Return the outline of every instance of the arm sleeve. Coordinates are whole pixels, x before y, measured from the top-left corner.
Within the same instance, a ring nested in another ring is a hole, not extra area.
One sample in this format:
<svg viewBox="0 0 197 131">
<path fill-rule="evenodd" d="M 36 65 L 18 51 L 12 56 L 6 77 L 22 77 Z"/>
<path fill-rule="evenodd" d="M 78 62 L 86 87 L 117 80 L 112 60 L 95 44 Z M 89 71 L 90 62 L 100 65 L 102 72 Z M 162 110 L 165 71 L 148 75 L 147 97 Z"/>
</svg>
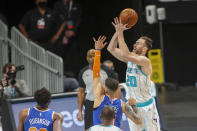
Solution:
<svg viewBox="0 0 197 131">
<path fill-rule="evenodd" d="M 96 78 L 100 77 L 100 64 L 101 52 L 99 51 L 95 51 L 94 61 L 93 70 L 93 79 Z"/>
</svg>

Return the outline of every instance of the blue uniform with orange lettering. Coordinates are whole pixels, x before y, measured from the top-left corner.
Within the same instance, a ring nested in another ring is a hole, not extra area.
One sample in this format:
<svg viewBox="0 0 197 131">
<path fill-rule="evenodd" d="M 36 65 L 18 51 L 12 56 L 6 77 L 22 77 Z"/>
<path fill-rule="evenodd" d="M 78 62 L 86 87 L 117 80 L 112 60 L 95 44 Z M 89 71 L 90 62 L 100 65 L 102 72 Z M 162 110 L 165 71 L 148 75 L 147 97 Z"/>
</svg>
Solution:
<svg viewBox="0 0 197 131">
<path fill-rule="evenodd" d="M 114 108 L 115 114 L 115 118 L 116 116 L 114 123 L 115 126 L 120 127 L 120 122 L 122 118 L 122 107 L 121 100 L 116 98 L 116 99 L 112 101 L 109 97 L 110 96 L 105 95 L 104 98 L 99 107 L 95 108 L 93 112 L 93 123 L 94 125 L 98 125 L 102 123 L 102 121 L 100 117 L 102 110 L 104 107 L 105 106 L 111 106 Z"/>
<path fill-rule="evenodd" d="M 50 109 L 46 110 L 40 110 L 35 107 L 31 107 L 33 108 L 29 108 L 29 113 L 27 118 L 24 124 L 24 131 L 53 131 L 53 121 L 52 116 L 53 118 L 53 112 L 55 112 Z"/>
</svg>

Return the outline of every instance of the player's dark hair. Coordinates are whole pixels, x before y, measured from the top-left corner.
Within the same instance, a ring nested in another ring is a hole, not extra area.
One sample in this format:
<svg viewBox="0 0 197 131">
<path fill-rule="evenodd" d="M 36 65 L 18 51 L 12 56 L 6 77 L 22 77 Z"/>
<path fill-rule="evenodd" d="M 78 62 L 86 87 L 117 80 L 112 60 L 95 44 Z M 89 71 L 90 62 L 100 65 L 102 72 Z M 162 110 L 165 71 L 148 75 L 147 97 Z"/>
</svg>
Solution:
<svg viewBox="0 0 197 131">
<path fill-rule="evenodd" d="M 111 91 L 114 92 L 118 89 L 119 85 L 119 82 L 118 81 L 114 79 L 109 77 L 109 78 L 106 79 L 105 82 L 106 87 Z"/>
<path fill-rule="evenodd" d="M 101 116 L 100 114 L 101 119 L 105 120 L 109 120 L 110 121 L 114 119 L 115 119 L 115 112 L 112 106 L 106 106 L 102 109 Z"/>
<path fill-rule="evenodd" d="M 153 43 L 152 39 L 146 36 L 142 36 L 139 38 L 145 40 L 145 44 L 148 49 L 147 52 L 152 48 L 152 41 Z"/>
<path fill-rule="evenodd" d="M 38 90 L 34 93 L 34 98 L 38 104 L 39 105 L 46 105 L 49 101 L 50 103 L 51 98 L 51 94 L 46 88 L 42 88 Z"/>
</svg>

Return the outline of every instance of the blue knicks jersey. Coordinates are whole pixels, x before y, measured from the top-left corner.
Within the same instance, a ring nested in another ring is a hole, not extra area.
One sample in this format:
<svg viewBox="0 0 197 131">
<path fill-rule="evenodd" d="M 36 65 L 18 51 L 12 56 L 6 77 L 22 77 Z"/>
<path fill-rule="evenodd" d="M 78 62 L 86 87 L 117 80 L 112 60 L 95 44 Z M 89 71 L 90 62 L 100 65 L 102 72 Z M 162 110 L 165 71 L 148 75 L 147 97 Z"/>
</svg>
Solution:
<svg viewBox="0 0 197 131">
<path fill-rule="evenodd" d="M 24 124 L 24 131 L 53 131 L 53 122 L 52 118 L 53 114 L 53 111 L 49 109 L 47 110 L 42 111 L 34 107 L 30 108 L 29 109 L 29 113 L 27 118 Z"/>
<path fill-rule="evenodd" d="M 120 127 L 120 122 L 122 118 L 122 107 L 121 100 L 119 99 L 115 99 L 114 101 L 110 101 L 112 100 L 106 95 L 105 95 L 103 100 L 100 105 L 100 106 L 95 109 L 94 108 L 93 115 L 93 125 L 98 125 L 102 123 L 102 121 L 100 117 L 102 110 L 106 105 L 111 106 L 114 108 L 115 114 L 115 118 L 116 116 L 114 123 L 115 126 Z"/>
</svg>

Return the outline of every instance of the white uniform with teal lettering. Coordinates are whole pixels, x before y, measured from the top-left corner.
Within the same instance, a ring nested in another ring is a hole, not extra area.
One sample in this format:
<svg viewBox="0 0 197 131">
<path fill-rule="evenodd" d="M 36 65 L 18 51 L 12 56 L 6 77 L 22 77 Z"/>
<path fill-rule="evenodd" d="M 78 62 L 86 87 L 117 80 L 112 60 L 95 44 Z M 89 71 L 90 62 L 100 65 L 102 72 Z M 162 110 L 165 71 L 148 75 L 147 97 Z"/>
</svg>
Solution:
<svg viewBox="0 0 197 131">
<path fill-rule="evenodd" d="M 155 109 L 153 103 L 153 99 L 151 95 L 150 90 L 151 83 L 150 76 L 146 74 L 142 71 L 138 65 L 131 62 L 128 62 L 126 74 L 126 84 L 127 88 L 126 97 L 127 99 L 131 97 L 136 99 L 138 109 L 143 121 L 142 125 L 137 125 L 133 123 L 130 119 L 128 119 L 130 128 L 130 131 L 159 131 L 160 129 L 157 123 L 159 122 L 156 116 L 155 115 Z"/>
<path fill-rule="evenodd" d="M 121 131 L 120 128 L 117 127 L 113 125 L 105 126 L 100 125 L 96 125 L 92 127 L 88 130 L 93 131 Z"/>
</svg>

